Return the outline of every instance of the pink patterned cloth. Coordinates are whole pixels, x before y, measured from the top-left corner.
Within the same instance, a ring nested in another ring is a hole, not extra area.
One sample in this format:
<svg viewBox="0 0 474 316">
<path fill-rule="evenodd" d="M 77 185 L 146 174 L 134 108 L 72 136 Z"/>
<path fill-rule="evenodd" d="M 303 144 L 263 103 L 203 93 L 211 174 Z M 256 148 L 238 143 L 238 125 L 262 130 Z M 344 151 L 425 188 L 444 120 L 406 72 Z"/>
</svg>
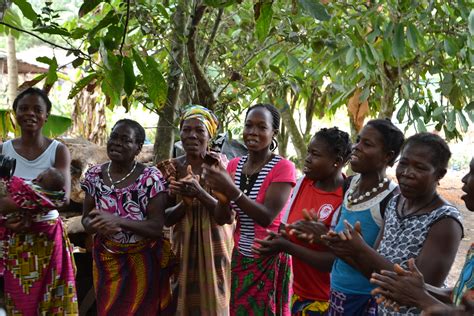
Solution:
<svg viewBox="0 0 474 316">
<path fill-rule="evenodd" d="M 105 184 L 102 177 L 102 165 L 92 166 L 86 173 L 85 177 L 81 184 L 82 189 L 94 198 L 96 207 L 100 210 L 131 220 L 145 220 L 147 216 L 146 210 L 149 200 L 156 196 L 160 192 L 165 191 L 165 182 L 160 171 L 155 167 L 146 167 L 134 183 L 124 188 L 112 188 Z M 110 237 L 114 241 L 121 243 L 133 243 L 141 240 L 144 238 L 129 231 L 122 231 Z"/>
<path fill-rule="evenodd" d="M 78 315 L 78 308 L 75 284 L 75 267 L 72 257 L 72 249 L 63 227 L 61 218 L 49 221 L 33 222 L 28 232 L 19 234 L 11 232 L 7 235 L 5 257 L 5 268 L 4 277 L 7 315 Z"/>
</svg>

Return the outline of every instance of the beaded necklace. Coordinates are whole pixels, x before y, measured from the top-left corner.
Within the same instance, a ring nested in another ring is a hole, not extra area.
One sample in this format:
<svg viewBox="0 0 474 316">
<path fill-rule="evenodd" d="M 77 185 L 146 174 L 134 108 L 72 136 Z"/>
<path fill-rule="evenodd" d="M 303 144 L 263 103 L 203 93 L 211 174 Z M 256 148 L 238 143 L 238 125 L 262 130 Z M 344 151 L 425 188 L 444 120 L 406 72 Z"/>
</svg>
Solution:
<svg viewBox="0 0 474 316">
<path fill-rule="evenodd" d="M 383 188 L 385 184 L 389 181 L 388 178 L 384 177 L 375 187 L 362 194 L 355 198 L 353 197 L 354 189 L 350 189 L 348 192 L 348 204 L 355 204 L 369 197 L 373 194 L 377 192 L 382 188 Z"/>
</svg>

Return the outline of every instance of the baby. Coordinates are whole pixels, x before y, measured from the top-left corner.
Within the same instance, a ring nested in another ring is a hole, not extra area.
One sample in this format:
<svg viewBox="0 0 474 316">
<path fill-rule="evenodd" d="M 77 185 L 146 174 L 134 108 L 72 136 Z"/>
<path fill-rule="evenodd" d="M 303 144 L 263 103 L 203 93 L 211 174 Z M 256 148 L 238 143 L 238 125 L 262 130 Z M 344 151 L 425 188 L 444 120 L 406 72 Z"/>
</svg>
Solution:
<svg viewBox="0 0 474 316">
<path fill-rule="evenodd" d="M 15 212 L 22 210 L 28 210 L 35 214 L 44 213 L 62 206 L 65 200 L 65 193 L 64 189 L 65 181 L 64 177 L 58 169 L 54 168 L 49 168 L 42 172 L 34 180 L 26 180 L 14 176 L 9 179 L 4 178 L 0 180 L 0 212 L 6 215 L 7 218 L 19 215 Z"/>
</svg>

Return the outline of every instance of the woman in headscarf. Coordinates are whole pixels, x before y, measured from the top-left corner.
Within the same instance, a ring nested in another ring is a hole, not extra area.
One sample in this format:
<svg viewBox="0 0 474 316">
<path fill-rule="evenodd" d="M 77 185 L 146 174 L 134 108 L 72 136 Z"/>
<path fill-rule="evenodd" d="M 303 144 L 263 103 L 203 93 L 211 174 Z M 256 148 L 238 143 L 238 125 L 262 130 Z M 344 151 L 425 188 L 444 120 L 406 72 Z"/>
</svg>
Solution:
<svg viewBox="0 0 474 316">
<path fill-rule="evenodd" d="M 231 261 L 233 225 L 220 225 L 216 223 L 213 212 L 217 204 L 217 200 L 210 194 L 210 190 L 201 179 L 202 164 L 208 162 L 210 155 L 222 161 L 226 158 L 209 152 L 209 141 L 216 136 L 218 121 L 215 115 L 208 109 L 199 105 L 189 105 L 185 110 L 180 121 L 180 136 L 185 154 L 177 158 L 159 163 L 158 167 L 165 176 L 168 182 L 172 208 L 168 208 L 165 213 L 165 225 L 172 228 L 172 246 L 180 262 L 179 275 L 174 284 L 174 295 L 177 295 L 177 315 L 228 315 L 230 292 L 230 265 Z"/>
</svg>

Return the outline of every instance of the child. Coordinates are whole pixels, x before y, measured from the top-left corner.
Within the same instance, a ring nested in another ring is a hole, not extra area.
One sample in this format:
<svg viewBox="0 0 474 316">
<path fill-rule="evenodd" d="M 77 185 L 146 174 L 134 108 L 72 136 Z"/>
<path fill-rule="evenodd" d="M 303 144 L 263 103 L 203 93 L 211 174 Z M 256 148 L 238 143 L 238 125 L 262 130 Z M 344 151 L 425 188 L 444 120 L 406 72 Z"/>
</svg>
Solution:
<svg viewBox="0 0 474 316">
<path fill-rule="evenodd" d="M 27 180 L 14 176 L 9 179 L 4 178 L 0 180 L 0 212 L 7 213 L 6 217 L 7 219 L 18 215 L 18 211 L 23 210 L 28 210 L 33 213 L 43 213 L 60 207 L 64 204 L 65 198 L 65 190 L 64 192 L 65 181 L 64 177 L 58 169 L 51 167 L 42 172 L 33 180 Z"/>
<path fill-rule="evenodd" d="M 348 134 L 335 127 L 330 129 L 323 128 L 314 135 L 308 147 L 308 151 L 303 170 L 305 175 L 298 181 L 291 199 L 291 204 L 287 209 L 284 219 L 290 225 L 289 229 L 300 233 L 311 223 L 303 221 L 305 210 L 310 210 L 315 216 L 319 224 L 323 223 L 323 232 L 331 228 L 337 219 L 340 206 L 342 202 L 344 177 L 341 170 L 347 161 L 351 150 L 351 143 Z M 279 237 L 268 240 L 257 240 L 262 246 L 254 251 L 262 254 L 272 250 L 285 252 L 293 256 L 293 280 L 292 315 L 300 315 L 304 316 L 323 315 L 329 307 L 330 281 L 330 271 L 335 257 L 326 247 L 320 244 L 312 244 L 298 239 L 299 233 L 294 233 L 289 238 Z"/>
</svg>

